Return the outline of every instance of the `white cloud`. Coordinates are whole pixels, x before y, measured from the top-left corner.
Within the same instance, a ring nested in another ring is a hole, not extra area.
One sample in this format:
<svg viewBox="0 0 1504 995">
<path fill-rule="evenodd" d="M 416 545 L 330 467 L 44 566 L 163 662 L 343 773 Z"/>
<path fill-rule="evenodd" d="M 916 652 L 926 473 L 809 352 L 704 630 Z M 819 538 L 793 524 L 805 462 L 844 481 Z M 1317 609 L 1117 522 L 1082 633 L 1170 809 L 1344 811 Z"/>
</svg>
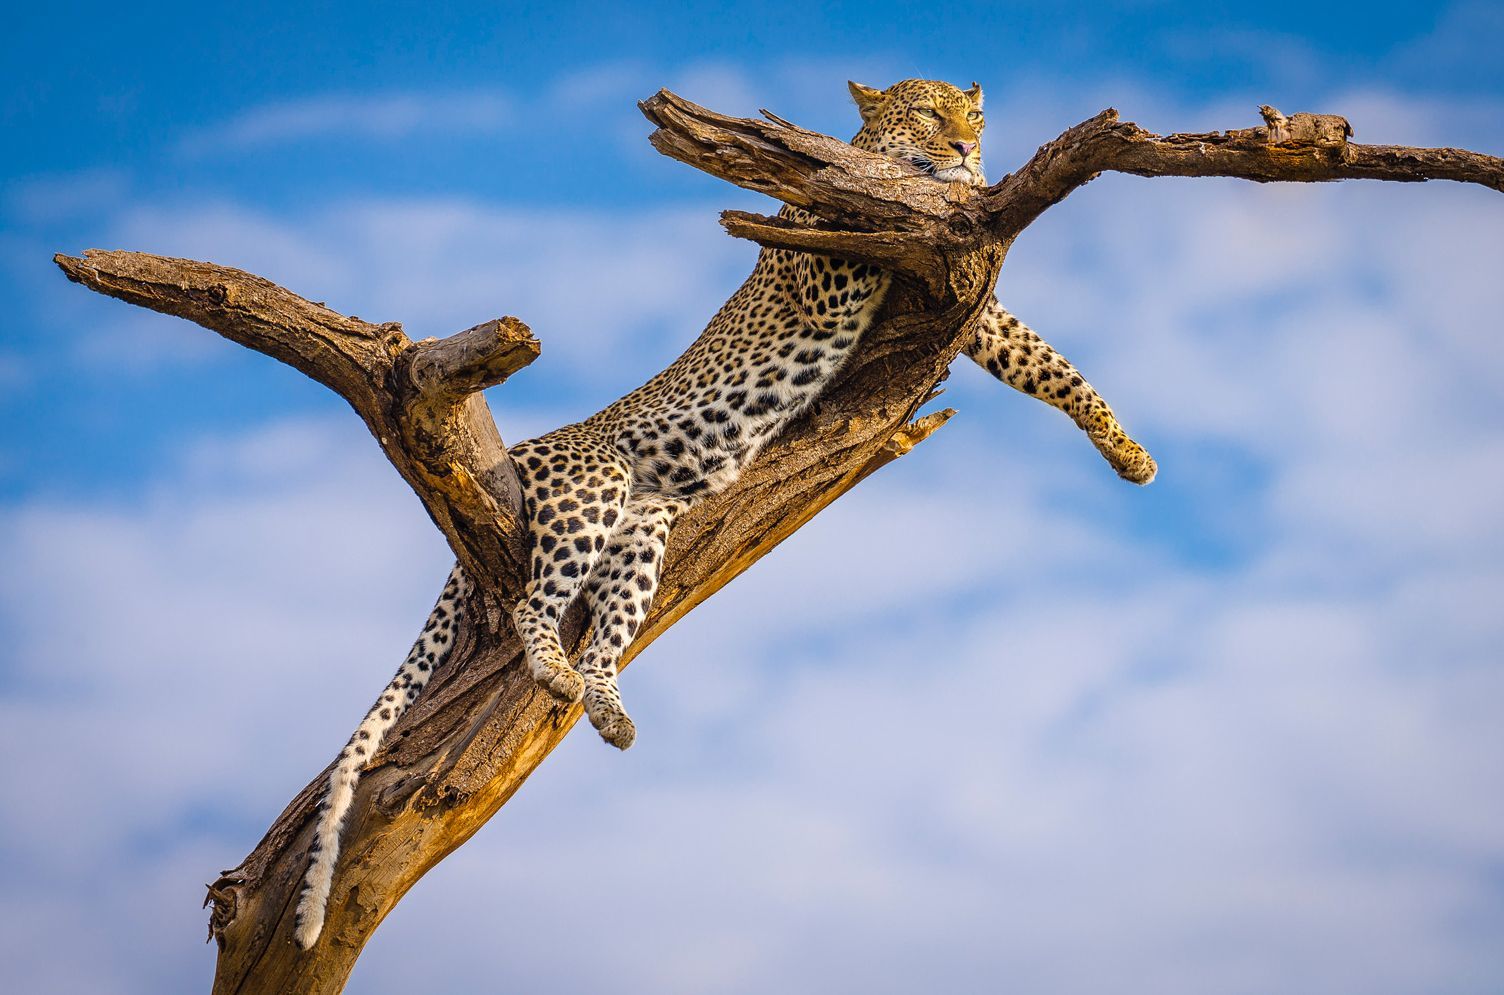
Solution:
<svg viewBox="0 0 1504 995">
<path fill-rule="evenodd" d="M 380 141 L 393 141 L 419 134 L 490 134 L 507 128 L 513 121 L 513 100 L 502 92 L 477 90 L 446 93 L 333 94 L 316 95 L 250 108 L 224 122 L 201 129 L 185 137 L 178 147 L 189 156 L 229 153 L 302 141 L 357 137 Z"/>
<path fill-rule="evenodd" d="M 1504 842 L 1500 526 L 1501 350 L 1488 317 L 1500 313 L 1499 205 L 1454 186 L 1293 189 L 1107 179 L 1073 197 L 1019 243 L 1005 273 L 1004 300 L 1075 359 L 1163 460 L 1162 480 L 1143 492 L 1118 483 L 1060 415 L 962 368 L 947 387 L 963 414 L 941 434 L 861 487 L 660 640 L 622 681 L 642 735 L 620 756 L 580 729 L 494 823 L 407 896 L 362 956 L 351 990 L 892 991 L 1483 991 L 1498 988 Z M 329 756 L 397 659 L 446 567 L 443 546 L 359 426 L 348 418 L 206 437 L 139 502 L 8 508 L 0 589 L 10 656 L 0 708 L 13 759 L 0 790 L 35 802 L 0 817 L 7 886 L 3 955 L 24 988 L 155 991 L 203 986 L 213 951 L 197 945 L 199 883 L 246 851 L 292 791 Z M 256 269 L 340 307 L 440 334 L 503 310 L 524 315 L 549 348 L 535 376 L 629 378 L 602 365 L 662 362 L 726 293 L 742 258 L 701 210 L 614 219 L 517 213 L 481 203 L 353 202 L 297 224 L 238 210 L 147 207 L 120 221 L 121 234 Z M 56 952 L 124 917 L 128 935 L 92 943 L 110 968 L 97 974 Z M 516 414 L 544 428 L 565 403 L 542 397 Z M 686 274 L 684 288 L 642 287 L 667 267 Z M 1234 553 L 1208 563 L 1194 551 L 1232 537 Z M 580 258 L 601 296 L 578 301 Z"/>
<path fill-rule="evenodd" d="M 1241 76 L 1255 75 L 1280 81 L 1284 86 L 1309 85 L 1321 80 L 1326 56 L 1308 41 L 1294 33 L 1283 33 L 1278 30 L 1218 26 L 1201 28 L 1184 28 L 1164 33 L 1161 44 L 1166 55 L 1179 62 L 1191 65 L 1213 63 L 1227 71 L 1229 66 L 1237 66 Z"/>
<path fill-rule="evenodd" d="M 599 404 L 603 388 L 624 392 L 642 382 L 689 342 L 725 297 L 726 286 L 749 268 L 755 249 L 723 235 L 712 209 L 663 208 L 634 213 L 522 209 L 463 199 L 401 200 L 355 200 L 291 221 L 225 204 L 144 204 L 124 212 L 111 226 L 110 242 L 160 254 L 210 259 L 260 274 L 338 310 L 376 320 L 401 320 L 414 338 L 449 334 L 491 317 L 514 313 L 529 323 L 544 344 L 544 356 L 508 388 L 509 395 L 544 376 L 568 389 L 585 389 Z M 181 335 L 150 345 L 145 336 L 174 324 L 157 318 L 121 316 L 120 324 L 95 329 L 81 338 L 80 359 L 117 366 L 124 354 L 160 364 L 224 355 L 204 333 L 184 328 Z"/>
<path fill-rule="evenodd" d="M 337 749 L 342 727 L 360 715 L 425 612 L 448 552 L 360 425 L 347 420 L 272 426 L 240 438 L 207 437 L 152 493 L 134 505 L 26 505 L 7 509 L 0 531 L 8 555 L 0 576 L 1 621 L 10 647 L 0 708 L 7 747 L 27 759 L 1 778 L 6 794 L 33 800 L 0 813 L 0 847 L 6 855 L 5 956 L 19 990 L 183 991 L 186 977 L 207 980 L 211 952 L 190 939 L 202 928 L 202 882 L 255 843 L 264 814 Z M 82 969 L 51 943 L 98 937 L 99 983 L 67 974 Z"/>
<path fill-rule="evenodd" d="M 32 225 L 44 224 L 78 217 L 118 203 L 129 188 L 129 179 L 122 171 L 112 168 L 97 168 L 66 174 L 34 177 L 11 183 L 5 191 L 6 208 L 15 218 Z"/>
</svg>

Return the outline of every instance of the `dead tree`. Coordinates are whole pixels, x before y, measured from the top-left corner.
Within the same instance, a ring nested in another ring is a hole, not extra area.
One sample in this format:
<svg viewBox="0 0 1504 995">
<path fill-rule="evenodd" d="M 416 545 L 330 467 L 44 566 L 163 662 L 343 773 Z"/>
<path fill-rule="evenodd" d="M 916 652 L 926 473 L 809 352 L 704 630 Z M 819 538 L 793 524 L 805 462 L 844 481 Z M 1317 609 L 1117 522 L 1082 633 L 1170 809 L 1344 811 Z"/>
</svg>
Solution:
<svg viewBox="0 0 1504 995">
<path fill-rule="evenodd" d="M 540 345 L 515 317 L 491 320 L 443 340 L 410 341 L 398 323 L 373 324 L 336 313 L 251 274 L 212 264 L 127 252 L 90 250 L 81 258 L 55 257 L 70 279 L 134 304 L 184 317 L 298 369 L 346 398 L 421 500 L 478 587 L 451 659 L 394 731 L 360 780 L 321 940 L 304 954 L 292 942 L 293 912 L 327 770 L 295 797 L 253 851 L 209 888 L 210 934 L 219 945 L 215 993 L 339 992 L 370 934 L 410 887 L 497 812 L 580 717 L 580 706 L 560 706 L 533 684 L 507 618 L 523 587 L 526 560 L 517 481 L 481 390 L 501 383 L 536 358 Z M 948 409 L 920 417 L 993 290 L 1012 241 L 1042 212 L 1105 170 L 1151 176 L 1222 176 L 1259 181 L 1456 180 L 1504 190 L 1504 160 L 1467 151 L 1353 144 L 1344 118 L 1262 110 L 1267 126 L 1228 132 L 1155 136 L 1105 110 L 1042 147 L 1018 170 L 985 189 L 935 183 L 908 166 L 782 121 L 727 118 L 663 91 L 643 103 L 657 150 L 719 177 L 813 212 L 823 223 L 808 227 L 745 212 L 725 212 L 721 220 L 728 233 L 769 246 L 829 254 L 879 265 L 897 276 L 881 321 L 826 395 L 758 458 L 734 487 L 685 516 L 675 530 L 656 604 L 622 663 L 864 478 L 930 436 L 954 413 Z M 564 627 L 577 649 L 586 624 L 577 610 Z"/>
</svg>

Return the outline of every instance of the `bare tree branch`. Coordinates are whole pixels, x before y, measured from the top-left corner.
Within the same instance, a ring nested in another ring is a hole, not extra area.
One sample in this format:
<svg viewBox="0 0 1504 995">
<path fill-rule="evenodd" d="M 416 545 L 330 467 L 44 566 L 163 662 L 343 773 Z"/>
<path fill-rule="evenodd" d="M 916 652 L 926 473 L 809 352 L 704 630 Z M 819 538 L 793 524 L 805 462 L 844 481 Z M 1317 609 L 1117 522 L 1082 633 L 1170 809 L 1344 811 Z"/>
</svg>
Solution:
<svg viewBox="0 0 1504 995">
<path fill-rule="evenodd" d="M 713 112 L 663 89 L 638 106 L 657 128 L 649 140 L 662 153 L 745 188 L 769 194 L 786 203 L 805 208 L 829 220 L 859 229 L 910 228 L 928 218 L 944 219 L 950 212 L 950 190 L 924 177 L 917 168 L 793 125 L 770 115 L 767 121 L 733 118 Z"/>
<path fill-rule="evenodd" d="M 938 293 L 946 271 L 935 264 L 934 254 L 913 252 L 914 233 L 841 231 L 796 224 L 783 218 L 728 210 L 721 214 L 721 224 L 730 235 L 754 241 L 766 247 L 827 254 L 870 264 L 888 271 L 913 276 Z"/>
<path fill-rule="evenodd" d="M 1479 184 L 1504 192 L 1504 159 L 1464 150 L 1361 145 L 1348 142 L 1352 130 L 1345 119 L 1335 115 L 1297 114 L 1287 118 L 1270 108 L 1280 123 L 1236 131 L 1158 136 L 1119 119 L 1116 110 L 1106 110 L 1074 127 L 1040 149 L 1025 166 L 988 189 L 984 200 L 1000 234 L 1014 236 L 1046 209 L 1105 170 L 1144 176 L 1226 177 L 1265 182 L 1326 182 L 1344 179 L 1371 179 L 1408 182 L 1442 179 Z"/>
<path fill-rule="evenodd" d="M 191 320 L 237 343 L 278 359 L 344 396 L 363 417 L 378 404 L 374 391 L 380 379 L 378 371 L 389 362 L 382 339 L 401 330 L 392 326 L 375 325 L 340 314 L 295 295 L 258 276 L 220 265 L 130 252 L 88 250 L 81 259 L 58 254 L 53 259 L 70 279 L 99 292 L 144 307 Z"/>
<path fill-rule="evenodd" d="M 54 260 L 73 281 L 141 306 L 192 320 L 238 343 L 281 360 L 337 392 L 356 410 L 399 472 L 415 490 L 472 575 L 494 591 L 520 595 L 526 572 L 520 488 L 483 396 L 465 389 L 526 365 L 538 354 L 538 345 L 521 322 L 500 323 L 488 333 L 486 324 L 441 342 L 414 345 L 397 322 L 374 324 L 336 313 L 256 276 L 230 267 L 140 253 L 90 250 L 81 259 L 58 255 Z M 423 384 L 414 382 L 409 369 L 417 360 Z"/>
<path fill-rule="evenodd" d="M 419 395 L 429 403 L 454 403 L 484 389 L 498 385 L 533 361 L 539 353 L 539 345 L 526 324 L 514 317 L 509 316 L 485 322 L 442 340 L 425 340 L 418 343 L 409 362 L 408 374 Z"/>
<path fill-rule="evenodd" d="M 497 319 L 441 341 L 413 344 L 395 323 L 373 324 L 340 315 L 250 274 L 210 264 L 131 253 L 90 251 L 82 258 L 56 257 L 70 278 L 102 293 L 191 320 L 291 365 L 346 397 L 419 497 L 478 585 L 467 617 L 449 661 L 391 734 L 360 780 L 322 936 L 312 951 L 301 953 L 291 941 L 293 910 L 325 777 L 321 774 L 291 802 L 254 850 L 210 887 L 211 933 L 220 946 L 216 993 L 337 992 L 377 924 L 415 882 L 490 819 L 575 723 L 580 708 L 560 706 L 536 687 L 521 665 L 521 648 L 504 619 L 524 580 L 520 500 L 511 464 L 479 390 L 508 378 L 537 355 L 537 342 L 517 319 Z M 988 303 L 1012 239 L 1046 209 L 1106 169 L 1152 176 L 1236 176 L 1254 180 L 1453 179 L 1504 189 L 1500 159 L 1460 150 L 1353 146 L 1342 118 L 1265 112 L 1265 127 L 1204 135 L 1153 136 L 1105 111 L 1044 146 L 1019 170 L 988 189 L 934 183 L 910 167 L 768 116 L 762 121 L 725 117 L 662 90 L 640 106 L 655 125 L 654 147 L 697 168 L 811 211 L 830 229 L 731 211 L 722 218 L 728 232 L 763 244 L 867 260 L 901 276 L 861 350 L 816 406 L 759 455 L 733 487 L 685 515 L 675 528 L 653 608 L 622 666 L 670 626 L 867 476 L 929 436 L 953 414 L 949 409 L 916 419 Z M 564 620 L 566 646 L 585 636 L 581 612 Z"/>
</svg>

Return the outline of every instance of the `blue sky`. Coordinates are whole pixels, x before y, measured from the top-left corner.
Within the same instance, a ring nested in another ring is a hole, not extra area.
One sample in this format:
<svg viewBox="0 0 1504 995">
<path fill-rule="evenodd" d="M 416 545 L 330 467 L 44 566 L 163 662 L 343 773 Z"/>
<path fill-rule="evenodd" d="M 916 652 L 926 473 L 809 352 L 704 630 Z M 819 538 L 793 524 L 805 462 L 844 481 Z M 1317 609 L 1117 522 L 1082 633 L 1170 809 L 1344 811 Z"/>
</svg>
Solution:
<svg viewBox="0 0 1504 995">
<path fill-rule="evenodd" d="M 413 890 L 371 942 L 350 991 L 817 991 L 1495 992 L 1504 987 L 1504 620 L 1504 346 L 1504 200 L 1491 191 L 1435 184 L 1302 188 L 1104 176 L 1021 237 L 1002 276 L 1001 299 L 1077 362 L 1161 463 L 1161 479 L 1143 491 L 1118 482 L 1063 417 L 960 364 L 945 387 L 960 414 L 941 434 L 864 485 L 653 646 L 622 681 L 640 742 L 619 756 L 585 732 L 571 737 L 496 821 Z M 520 439 L 589 413 L 662 368 L 738 283 L 755 254 L 718 231 L 717 210 L 768 204 L 653 153 L 634 103 L 662 85 L 734 114 L 762 107 L 843 137 L 855 129 L 844 83 L 928 75 L 987 87 L 989 172 L 996 178 L 1061 129 L 1110 104 L 1155 131 L 1247 127 L 1258 104 L 1347 113 L 1361 141 L 1460 145 L 1504 155 L 1504 14 L 1497 5 L 1137 4 L 837 5 L 676 8 L 296 5 L 272 12 L 176 5 L 20 10 L 0 43 L 7 156 L 0 165 L 0 546 L 0 738 L 13 760 L 1 773 L 0 956 L 15 991 L 203 991 L 214 961 L 202 938 L 202 883 L 250 849 L 284 802 L 331 756 L 404 652 L 448 566 L 444 545 L 343 403 L 285 368 L 188 325 L 88 294 L 57 275 L 50 254 L 113 246 L 211 259 L 255 271 L 341 310 L 441 335 L 505 312 L 524 317 L 545 343 L 541 360 L 490 398 L 505 438 Z M 606 836 L 620 860 L 583 863 Z"/>
</svg>

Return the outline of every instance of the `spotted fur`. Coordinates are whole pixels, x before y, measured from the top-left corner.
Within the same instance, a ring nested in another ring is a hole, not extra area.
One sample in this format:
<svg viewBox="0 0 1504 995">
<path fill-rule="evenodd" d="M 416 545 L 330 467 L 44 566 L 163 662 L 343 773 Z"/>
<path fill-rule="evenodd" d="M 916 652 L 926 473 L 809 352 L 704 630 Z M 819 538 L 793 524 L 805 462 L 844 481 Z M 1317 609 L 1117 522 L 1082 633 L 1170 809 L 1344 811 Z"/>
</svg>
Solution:
<svg viewBox="0 0 1504 995">
<path fill-rule="evenodd" d="M 977 331 L 965 348 L 967 355 L 999 380 L 1066 413 L 1083 430 L 1120 477 L 1141 485 L 1153 481 L 1158 467 L 1148 452 L 1124 432 L 1106 401 L 1101 398 L 1075 367 L 1032 330 L 1007 311 L 994 299 L 989 303 Z"/>
<path fill-rule="evenodd" d="M 622 705 L 616 682 L 617 666 L 652 604 L 670 531 L 682 512 L 733 484 L 742 469 L 789 422 L 817 398 L 869 330 L 889 288 L 889 276 L 864 264 L 804 253 L 764 249 L 752 273 L 685 353 L 652 380 L 591 417 L 512 447 L 510 454 L 521 483 L 531 545 L 530 580 L 512 615 L 533 679 L 561 702 L 582 701 L 590 722 L 608 743 L 625 750 L 635 739 L 635 727 Z M 850 88 L 864 122 L 852 144 L 909 162 L 940 181 L 984 183 L 980 150 L 983 94 L 977 85 L 965 91 L 941 82 L 908 79 L 882 91 L 851 83 Z M 339 834 L 361 764 L 446 655 L 468 583 L 457 565 L 433 616 L 405 666 L 355 734 L 336 765 L 321 812 L 307 882 L 298 911 L 297 941 L 307 948 L 320 932 L 338 850 Z M 999 379 L 1068 413 L 1122 475 L 1143 484 L 1153 477 L 1154 461 L 1121 430 L 1108 407 L 1072 366 L 994 301 L 966 352 Z M 559 626 L 567 606 L 583 595 L 593 623 L 590 642 L 572 665 L 560 643 Z M 810 216 L 787 206 L 780 215 L 801 222 Z"/>
</svg>

